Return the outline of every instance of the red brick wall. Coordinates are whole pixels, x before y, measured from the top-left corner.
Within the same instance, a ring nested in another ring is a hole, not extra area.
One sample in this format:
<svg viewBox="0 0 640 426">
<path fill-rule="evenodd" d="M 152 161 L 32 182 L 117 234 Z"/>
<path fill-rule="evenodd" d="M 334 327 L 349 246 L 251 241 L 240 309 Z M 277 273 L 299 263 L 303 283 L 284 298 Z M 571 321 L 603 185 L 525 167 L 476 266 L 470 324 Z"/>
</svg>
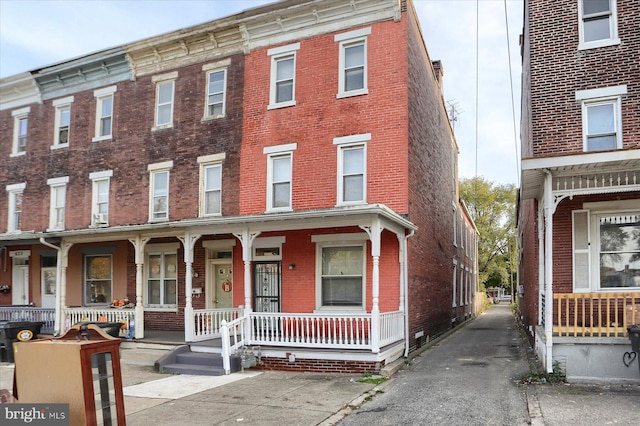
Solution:
<svg viewBox="0 0 640 426">
<path fill-rule="evenodd" d="M 640 82 L 639 62 L 640 38 L 637 31 L 640 26 L 640 1 L 617 1 L 619 45 L 578 51 L 578 2 L 574 0 L 547 1 L 543 0 L 529 0 L 527 4 L 530 22 L 531 81 L 532 156 L 547 156 L 579 153 L 583 152 L 581 105 L 575 98 L 575 91 L 628 84 L 628 94 L 622 96 L 623 148 L 628 149 L 640 149 L 640 92 L 637 87 Z M 523 149 L 523 157 L 529 152 L 527 145 Z"/>
<path fill-rule="evenodd" d="M 452 149 L 451 130 L 441 96 L 441 91 L 437 83 L 419 31 L 419 26 L 410 8 L 407 17 L 408 51 L 409 127 L 409 219 L 420 228 L 408 242 L 409 250 L 409 336 L 411 348 L 417 346 L 414 337 L 416 332 L 423 331 L 426 337 L 434 338 L 451 327 L 453 235 L 453 205 L 455 193 L 452 165 Z"/>
<path fill-rule="evenodd" d="M 271 60 L 266 49 L 252 51 L 246 58 L 245 113 L 241 169 L 252 171 L 241 175 L 240 209 L 242 214 L 263 213 L 266 208 L 266 180 L 267 158 L 263 151 L 264 147 L 297 142 L 297 149 L 293 154 L 293 210 L 333 207 L 336 203 L 337 149 L 333 142 L 334 137 L 371 133 L 371 139 L 367 144 L 367 203 L 384 203 L 399 213 L 407 213 L 407 160 L 406 80 L 396 77 L 406 74 L 406 52 L 398 47 L 405 44 L 403 22 L 388 21 L 372 24 L 367 43 L 368 65 L 368 95 L 337 99 L 339 43 L 334 41 L 334 34 L 326 34 L 300 40 L 300 48 L 296 54 L 296 106 L 268 110 Z"/>
<path fill-rule="evenodd" d="M 261 364 L 257 365 L 254 369 L 263 370 L 296 371 L 312 372 L 353 374 L 372 373 L 379 373 L 381 368 L 384 367 L 384 362 L 370 362 L 337 360 L 329 360 L 302 358 L 296 358 L 295 363 L 290 363 L 288 358 L 262 357 Z"/>
<path fill-rule="evenodd" d="M 537 213 L 538 209 L 536 200 L 522 200 L 519 209 L 519 229 L 521 233 L 519 244 L 520 244 L 520 256 L 518 260 L 519 271 L 518 276 L 518 284 L 525 287 L 523 296 L 518 298 L 518 306 L 524 323 L 528 325 L 534 325 L 538 324 L 538 313 L 539 287 L 538 283 L 539 275 L 539 260 L 538 252 L 539 248 L 537 227 L 538 227 Z"/>
</svg>

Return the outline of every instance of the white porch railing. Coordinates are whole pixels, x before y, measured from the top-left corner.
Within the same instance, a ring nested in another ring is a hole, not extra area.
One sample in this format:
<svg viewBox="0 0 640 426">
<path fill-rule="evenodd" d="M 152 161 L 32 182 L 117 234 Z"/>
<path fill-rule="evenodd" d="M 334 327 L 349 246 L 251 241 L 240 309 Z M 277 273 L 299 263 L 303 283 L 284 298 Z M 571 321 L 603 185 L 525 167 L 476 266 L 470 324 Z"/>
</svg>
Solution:
<svg viewBox="0 0 640 426">
<path fill-rule="evenodd" d="M 54 334 L 55 313 L 55 309 L 51 308 L 39 308 L 28 306 L 0 306 L 0 321 L 19 321 L 40 322 L 44 322 L 39 333 L 46 334 Z"/>
<path fill-rule="evenodd" d="M 226 374 L 230 374 L 230 356 L 238 351 L 241 347 L 245 345 L 244 327 L 246 321 L 246 317 L 240 317 L 232 321 L 228 322 L 224 319 L 221 321 L 220 328 L 222 344 L 222 351 L 221 355 L 223 359 L 223 367 Z"/>
<path fill-rule="evenodd" d="M 129 308 L 117 309 L 109 308 L 63 308 L 64 327 L 64 331 L 68 330 L 70 327 L 79 322 L 87 321 L 96 322 L 123 322 L 123 327 L 120 331 L 120 337 L 124 337 L 133 336 L 134 330 L 135 308 Z"/>
<path fill-rule="evenodd" d="M 400 340 L 404 339 L 404 313 L 400 311 L 393 312 L 380 313 L 380 331 L 379 346 L 382 347 Z"/>
<path fill-rule="evenodd" d="M 221 333 L 220 328 L 223 321 L 229 323 L 237 319 L 242 316 L 242 308 L 231 308 L 229 309 L 220 309 L 194 310 L 194 334 L 189 341 L 200 341 L 218 337 L 220 337 Z"/>
</svg>

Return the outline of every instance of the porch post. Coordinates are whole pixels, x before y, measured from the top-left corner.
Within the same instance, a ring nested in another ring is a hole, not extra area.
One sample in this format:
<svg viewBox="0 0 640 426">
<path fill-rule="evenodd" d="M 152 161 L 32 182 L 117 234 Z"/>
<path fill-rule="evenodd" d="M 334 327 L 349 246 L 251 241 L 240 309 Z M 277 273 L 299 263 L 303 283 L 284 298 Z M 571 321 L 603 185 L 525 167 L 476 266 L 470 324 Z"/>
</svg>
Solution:
<svg viewBox="0 0 640 426">
<path fill-rule="evenodd" d="M 63 240 L 60 244 L 61 251 L 59 251 L 60 257 L 59 261 L 60 269 L 60 291 L 59 306 L 56 305 L 57 312 L 56 316 L 56 320 L 58 320 L 58 325 L 53 327 L 60 335 L 64 329 L 63 316 L 62 318 L 63 310 L 67 307 L 66 302 L 67 277 L 66 273 L 68 265 L 68 253 L 73 244 L 74 243 L 69 243 Z"/>
<path fill-rule="evenodd" d="M 375 219 L 372 223 L 370 227 L 360 226 L 363 229 L 368 233 L 371 241 L 371 252 L 373 264 L 372 267 L 372 303 L 371 318 L 371 349 L 373 353 L 379 353 L 380 351 L 379 345 L 380 325 L 379 296 L 379 264 L 382 228 L 379 219 Z"/>
<path fill-rule="evenodd" d="M 545 252 L 544 256 L 545 262 L 545 303 L 544 308 L 546 351 L 546 369 L 549 373 L 553 372 L 553 343 L 552 339 L 553 327 L 553 290 L 552 286 L 553 280 L 553 264 L 552 260 L 553 254 L 552 246 L 553 238 L 553 221 L 554 206 L 552 188 L 552 174 L 546 170 L 544 194 L 545 237 Z"/>
<path fill-rule="evenodd" d="M 134 246 L 136 270 L 136 301 L 134 317 L 134 336 L 136 339 L 140 339 L 144 338 L 144 319 L 143 296 L 143 282 L 144 278 L 143 274 L 144 262 L 144 249 L 150 238 L 143 238 L 138 234 L 135 239 L 129 239 L 129 242 Z"/>
<path fill-rule="evenodd" d="M 196 242 L 201 236 L 200 234 L 192 234 L 188 229 L 185 233 L 184 237 L 177 236 L 182 243 L 184 248 L 184 260 L 186 268 L 185 273 L 185 308 L 184 312 L 185 324 L 185 341 L 189 341 L 193 340 L 194 334 L 193 308 L 192 303 L 193 296 L 192 293 L 192 283 L 193 267 L 192 269 L 194 247 Z"/>
<path fill-rule="evenodd" d="M 244 294 L 245 298 L 244 315 L 247 320 L 245 322 L 245 339 L 250 340 L 251 335 L 250 332 L 250 324 L 249 317 L 252 311 L 252 305 L 251 301 L 252 297 L 251 280 L 251 270 L 252 248 L 253 242 L 257 236 L 259 236 L 261 232 L 255 232 L 251 233 L 248 228 L 242 231 L 242 233 L 234 233 L 233 235 L 240 240 L 242 246 L 244 269 Z"/>
<path fill-rule="evenodd" d="M 412 230 L 408 235 L 403 233 L 404 234 L 396 233 L 399 241 L 400 281 L 400 298 L 399 309 L 403 314 L 403 319 L 405 347 L 404 357 L 407 357 L 410 349 L 409 340 L 409 335 L 408 312 L 409 312 L 407 295 L 408 291 L 408 239 L 414 235 L 415 231 Z"/>
</svg>

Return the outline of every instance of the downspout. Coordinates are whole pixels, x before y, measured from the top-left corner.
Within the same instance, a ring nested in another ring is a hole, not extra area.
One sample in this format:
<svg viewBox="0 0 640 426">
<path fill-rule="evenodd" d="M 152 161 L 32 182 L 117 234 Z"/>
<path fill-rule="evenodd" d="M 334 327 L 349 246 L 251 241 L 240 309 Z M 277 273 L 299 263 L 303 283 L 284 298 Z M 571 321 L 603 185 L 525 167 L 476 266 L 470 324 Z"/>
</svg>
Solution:
<svg viewBox="0 0 640 426">
<path fill-rule="evenodd" d="M 548 373 L 553 373 L 553 342 L 552 338 L 553 330 L 553 291 L 552 287 L 553 275 L 553 265 L 552 261 L 553 251 L 552 247 L 553 231 L 553 219 L 554 207 L 552 189 L 552 174 L 547 170 L 545 170 L 544 197 L 545 237 L 545 309 L 544 313 L 545 325 L 545 336 L 546 352 L 545 356 L 546 362 L 546 369 Z"/>
<path fill-rule="evenodd" d="M 415 230 L 411 230 L 411 232 L 407 235 L 403 236 L 402 241 L 401 249 L 404 262 L 403 263 L 403 270 L 402 272 L 403 276 L 404 304 L 404 316 L 405 344 L 405 348 L 404 357 L 407 358 L 409 353 L 409 307 L 408 300 L 409 298 L 408 289 L 408 239 L 410 238 L 415 234 Z"/>
<path fill-rule="evenodd" d="M 62 256 L 62 248 L 51 244 L 46 241 L 44 237 L 40 237 L 39 240 L 41 244 L 56 250 L 57 251 L 56 280 L 56 290 L 55 303 L 54 326 L 54 332 L 60 332 L 61 328 L 61 308 L 60 304 L 61 286 L 61 278 Z"/>
</svg>

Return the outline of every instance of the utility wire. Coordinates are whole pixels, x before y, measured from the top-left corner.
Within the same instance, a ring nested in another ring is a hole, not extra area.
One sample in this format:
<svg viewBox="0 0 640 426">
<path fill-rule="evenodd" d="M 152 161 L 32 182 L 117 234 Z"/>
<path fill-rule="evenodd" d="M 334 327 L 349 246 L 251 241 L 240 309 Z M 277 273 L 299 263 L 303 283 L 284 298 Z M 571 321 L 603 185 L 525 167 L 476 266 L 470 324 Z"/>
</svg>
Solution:
<svg viewBox="0 0 640 426">
<path fill-rule="evenodd" d="M 512 73 L 511 60 L 510 48 L 509 25 L 507 7 L 507 2 L 508 1 L 504 0 L 504 10 L 506 29 L 506 35 L 508 58 L 511 98 L 514 139 L 515 150 L 516 168 L 517 187 L 520 187 L 520 172 L 519 167 L 518 148 L 517 139 L 516 124 L 515 109 L 514 94 Z"/>
<path fill-rule="evenodd" d="M 479 55 L 479 0 L 476 0 L 476 55 L 475 90 L 475 156 L 475 175 L 476 181 L 478 176 L 478 120 L 479 112 L 478 114 L 479 98 Z"/>
</svg>

